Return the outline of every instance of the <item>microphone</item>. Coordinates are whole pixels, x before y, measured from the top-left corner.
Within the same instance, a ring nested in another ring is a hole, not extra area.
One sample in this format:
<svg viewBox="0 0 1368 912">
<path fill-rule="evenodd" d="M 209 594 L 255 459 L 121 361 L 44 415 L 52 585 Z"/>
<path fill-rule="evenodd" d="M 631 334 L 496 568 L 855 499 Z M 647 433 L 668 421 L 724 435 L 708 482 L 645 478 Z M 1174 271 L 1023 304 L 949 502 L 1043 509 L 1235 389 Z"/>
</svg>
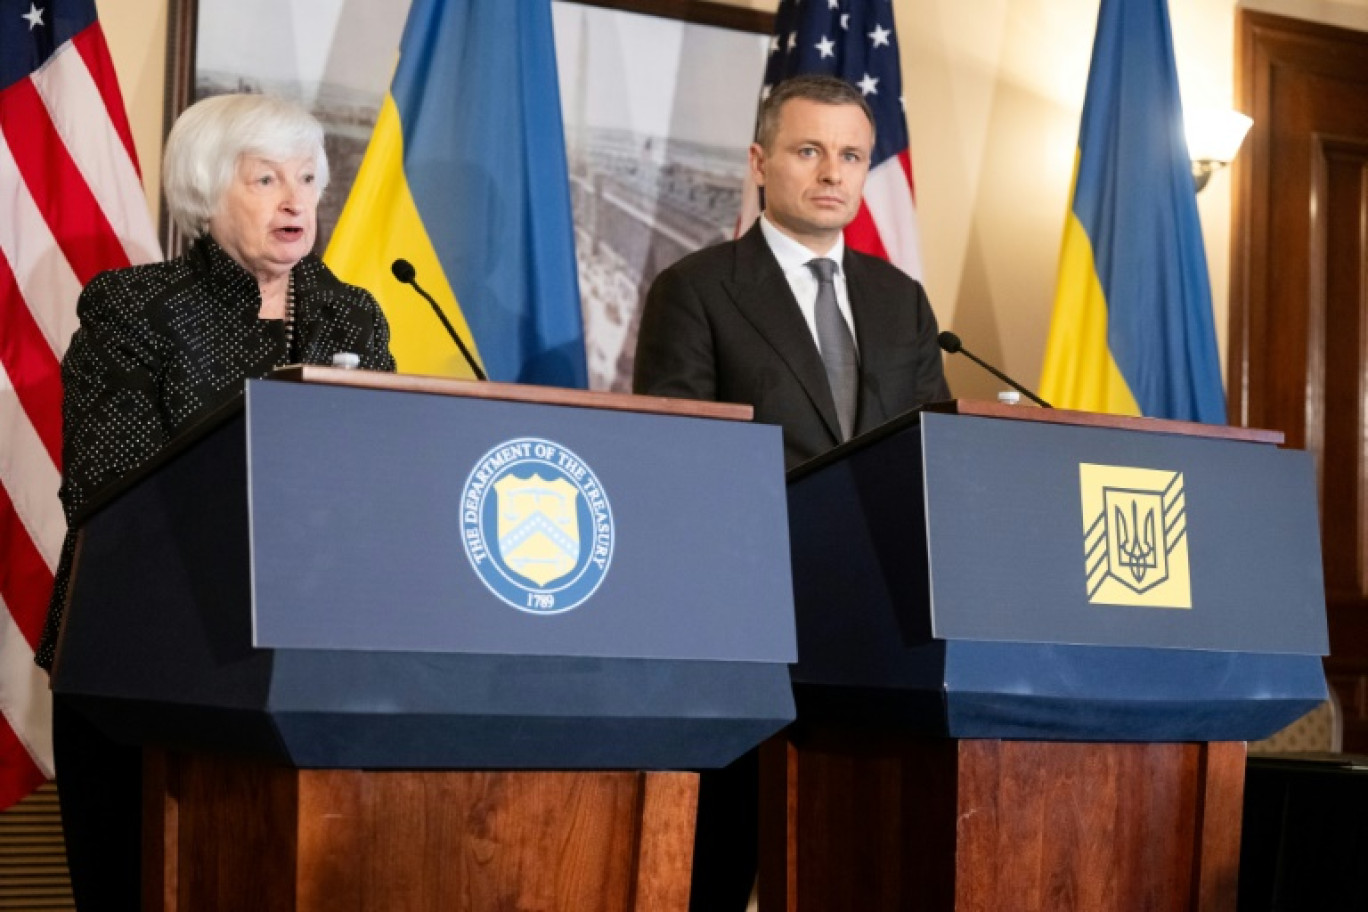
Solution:
<svg viewBox="0 0 1368 912">
<path fill-rule="evenodd" d="M 403 284 L 409 285 L 430 304 L 448 334 L 455 343 L 477 379 L 483 381 L 488 379 L 486 375 L 450 323 L 437 302 L 416 281 L 416 270 L 410 262 L 402 258 L 393 261 L 391 268 L 394 277 Z"/>
<path fill-rule="evenodd" d="M 981 359 L 964 347 L 959 337 L 951 331 L 942 331 L 938 337 L 938 342 L 941 349 L 950 354 L 962 353 L 996 377 L 1021 393 L 1044 408 L 1052 408 L 1051 405 L 1025 387 Z"/>
</svg>

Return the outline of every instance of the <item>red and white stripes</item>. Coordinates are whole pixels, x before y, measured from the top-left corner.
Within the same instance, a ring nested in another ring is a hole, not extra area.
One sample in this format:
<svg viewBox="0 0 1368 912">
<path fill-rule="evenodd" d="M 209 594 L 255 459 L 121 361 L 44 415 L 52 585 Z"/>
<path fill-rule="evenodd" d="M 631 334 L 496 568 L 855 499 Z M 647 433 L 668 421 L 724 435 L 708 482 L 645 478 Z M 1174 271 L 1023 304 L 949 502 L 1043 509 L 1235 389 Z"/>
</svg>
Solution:
<svg viewBox="0 0 1368 912">
<path fill-rule="evenodd" d="M 919 281 L 923 276 L 920 234 L 912 180 L 910 156 L 906 149 L 871 169 L 866 181 L 860 215 L 846 230 L 846 239 L 854 249 L 886 259 Z"/>
<path fill-rule="evenodd" d="M 60 360 L 77 325 L 76 303 L 81 287 L 100 271 L 161 258 L 140 180 L 132 138 L 103 34 L 95 22 L 62 46 L 33 74 L 0 91 L 0 809 L 18 800 L 53 774 L 49 693 L 46 675 L 33 664 L 33 654 L 41 632 L 65 525 L 57 496 L 61 461 L 61 405 Z"/>
</svg>

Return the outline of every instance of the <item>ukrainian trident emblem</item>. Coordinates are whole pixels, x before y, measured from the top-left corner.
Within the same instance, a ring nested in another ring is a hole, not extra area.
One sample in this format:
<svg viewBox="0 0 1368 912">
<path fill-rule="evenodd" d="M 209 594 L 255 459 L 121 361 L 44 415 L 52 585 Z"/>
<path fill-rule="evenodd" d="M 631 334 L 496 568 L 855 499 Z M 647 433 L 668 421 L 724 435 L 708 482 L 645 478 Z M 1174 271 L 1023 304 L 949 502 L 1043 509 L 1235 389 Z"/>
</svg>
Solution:
<svg viewBox="0 0 1368 912">
<path fill-rule="evenodd" d="M 1088 600 L 1093 603 L 1178 608 L 1191 608 L 1191 591 L 1187 536 L 1186 492 L 1181 472 L 1086 464 L 1079 465 L 1084 523 L 1085 570 Z"/>
<path fill-rule="evenodd" d="M 1109 564 L 1126 585 L 1139 593 L 1163 582 L 1167 577 L 1167 551 L 1155 529 L 1162 530 L 1163 500 L 1160 492 L 1104 488 L 1103 492 L 1107 524 L 1106 531 Z"/>
</svg>

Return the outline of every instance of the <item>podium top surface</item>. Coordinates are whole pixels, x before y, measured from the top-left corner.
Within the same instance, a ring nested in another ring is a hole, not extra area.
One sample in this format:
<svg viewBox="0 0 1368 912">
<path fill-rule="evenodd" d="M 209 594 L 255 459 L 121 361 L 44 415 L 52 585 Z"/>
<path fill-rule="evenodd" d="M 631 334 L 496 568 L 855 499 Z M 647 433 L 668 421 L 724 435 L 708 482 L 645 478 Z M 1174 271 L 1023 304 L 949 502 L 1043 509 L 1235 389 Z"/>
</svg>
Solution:
<svg viewBox="0 0 1368 912">
<path fill-rule="evenodd" d="M 1116 415 L 1055 408 L 1047 409 L 980 400 L 961 399 L 925 405 L 925 411 L 1066 425 L 1103 428 L 1240 441 L 1278 446 L 1285 442 L 1285 436 L 1281 431 L 1165 419 Z"/>
<path fill-rule="evenodd" d="M 555 406 L 564 406 L 726 420 L 751 421 L 754 410 L 750 405 L 689 400 L 500 382 L 456 379 L 424 375 L 341 369 L 312 365 L 291 365 L 272 372 L 271 379 L 302 381 L 308 383 L 455 396 Z"/>
</svg>

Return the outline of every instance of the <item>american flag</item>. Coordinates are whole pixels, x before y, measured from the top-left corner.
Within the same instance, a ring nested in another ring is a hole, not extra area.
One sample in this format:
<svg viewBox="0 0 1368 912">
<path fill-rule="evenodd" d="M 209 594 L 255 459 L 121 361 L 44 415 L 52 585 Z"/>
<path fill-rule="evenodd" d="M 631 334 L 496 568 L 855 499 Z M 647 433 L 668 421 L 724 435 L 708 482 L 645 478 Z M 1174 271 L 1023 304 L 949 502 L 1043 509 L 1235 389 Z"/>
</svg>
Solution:
<svg viewBox="0 0 1368 912">
<path fill-rule="evenodd" d="M 779 82 L 795 75 L 815 73 L 837 76 L 857 87 L 874 113 L 876 124 L 876 141 L 860 213 L 845 231 L 847 243 L 855 249 L 890 261 L 915 278 L 923 274 L 908 133 L 903 107 L 900 61 L 891 0 L 782 0 L 775 17 L 775 31 L 770 41 L 761 99 Z M 740 225 L 743 232 L 758 214 L 758 194 L 748 185 Z"/>
<path fill-rule="evenodd" d="M 0 0 L 0 809 L 11 805 L 52 775 L 51 706 L 46 674 L 33 664 L 65 528 L 58 497 L 62 437 L 60 360 L 77 325 L 76 303 L 81 287 L 100 271 L 161 258 L 141 183 L 132 136 L 93 0 Z"/>
</svg>

